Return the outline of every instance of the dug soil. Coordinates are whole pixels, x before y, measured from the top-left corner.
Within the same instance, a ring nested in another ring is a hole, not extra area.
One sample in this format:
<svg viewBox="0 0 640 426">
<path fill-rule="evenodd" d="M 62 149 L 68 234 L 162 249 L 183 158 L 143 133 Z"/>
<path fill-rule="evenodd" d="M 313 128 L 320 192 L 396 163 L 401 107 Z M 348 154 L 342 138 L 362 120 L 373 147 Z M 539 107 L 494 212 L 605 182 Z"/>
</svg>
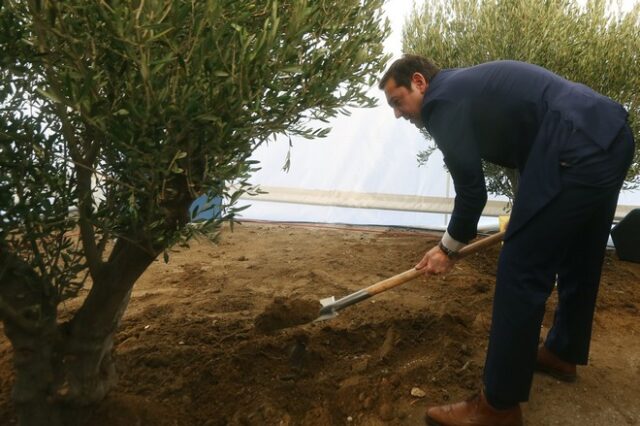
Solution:
<svg viewBox="0 0 640 426">
<path fill-rule="evenodd" d="M 223 233 L 217 245 L 202 241 L 172 253 L 168 265 L 158 259 L 138 282 L 118 334 L 116 354 L 120 377 L 119 384 L 95 412 L 89 424 L 99 426 L 174 425 L 422 425 L 426 406 L 467 398 L 479 389 L 490 323 L 498 246 L 460 261 L 447 277 L 418 279 L 346 309 L 335 319 L 314 323 L 322 297 L 343 296 L 412 267 L 441 236 L 434 233 L 383 228 L 357 228 L 247 222 Z M 612 251 L 606 257 L 594 325 L 590 365 L 579 368 L 577 382 L 570 384 L 536 374 L 529 402 L 523 406 L 526 425 L 640 425 L 640 265 L 617 260 Z M 0 425 L 16 423 L 9 397 L 14 378 L 11 368 L 11 349 L 4 335 L 0 339 Z M 552 320 L 556 294 L 550 297 L 541 335 L 545 335 Z M 79 306 L 80 299 L 68 301 L 62 308 L 66 316 Z"/>
</svg>

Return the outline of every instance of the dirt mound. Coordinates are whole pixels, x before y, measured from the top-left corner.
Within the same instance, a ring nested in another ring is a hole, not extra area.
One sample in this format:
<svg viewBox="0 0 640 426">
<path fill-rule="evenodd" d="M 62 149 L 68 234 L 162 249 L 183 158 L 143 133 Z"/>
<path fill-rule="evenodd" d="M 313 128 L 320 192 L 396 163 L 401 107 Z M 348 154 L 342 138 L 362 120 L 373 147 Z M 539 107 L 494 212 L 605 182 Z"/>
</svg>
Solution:
<svg viewBox="0 0 640 426">
<path fill-rule="evenodd" d="M 276 297 L 271 304 L 268 305 L 262 313 L 257 316 L 254 322 L 256 329 L 261 333 L 272 333 L 278 330 L 308 323 L 317 318 L 321 305 L 317 300 L 299 299 L 290 299 L 283 297 Z"/>
</svg>

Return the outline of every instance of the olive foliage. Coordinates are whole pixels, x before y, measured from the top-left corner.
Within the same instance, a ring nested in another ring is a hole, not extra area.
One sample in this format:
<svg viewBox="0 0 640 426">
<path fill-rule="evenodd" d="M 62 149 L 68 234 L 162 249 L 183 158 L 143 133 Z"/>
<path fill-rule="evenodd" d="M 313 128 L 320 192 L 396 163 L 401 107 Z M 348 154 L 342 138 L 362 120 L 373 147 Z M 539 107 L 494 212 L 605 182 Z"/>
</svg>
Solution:
<svg viewBox="0 0 640 426">
<path fill-rule="evenodd" d="M 186 206 L 200 194 L 209 192 L 227 196 L 226 220 L 234 216 L 233 204 L 243 190 L 251 190 L 245 180 L 255 165 L 248 159 L 254 149 L 277 133 L 318 138 L 330 129 L 309 127 L 310 119 L 327 120 L 351 106 L 372 106 L 374 101 L 364 94 L 383 65 L 382 42 L 388 31 L 381 14 L 381 0 L 265 1 L 212 0 L 204 1 L 32 1 L 5 1 L 0 10 L 0 165 L 1 242 L 13 252 L 22 254 L 42 274 L 54 281 L 67 281 L 62 271 L 78 273 L 64 262 L 74 263 L 72 253 L 87 255 L 88 266 L 101 264 L 106 241 L 116 238 L 140 238 L 151 252 L 192 236 L 195 231 L 208 233 L 217 230 L 219 219 L 199 227 L 187 227 Z M 80 225 L 83 247 L 71 249 L 72 242 L 65 235 Z M 68 217 L 68 210 L 79 206 L 78 217 Z"/>
</svg>

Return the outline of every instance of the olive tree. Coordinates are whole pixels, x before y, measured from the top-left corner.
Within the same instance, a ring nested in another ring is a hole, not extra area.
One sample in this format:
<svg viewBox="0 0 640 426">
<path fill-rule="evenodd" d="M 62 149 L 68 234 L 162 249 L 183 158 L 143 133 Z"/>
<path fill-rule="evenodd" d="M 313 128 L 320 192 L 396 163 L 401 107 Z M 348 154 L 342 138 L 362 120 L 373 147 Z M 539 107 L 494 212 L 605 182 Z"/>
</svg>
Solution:
<svg viewBox="0 0 640 426">
<path fill-rule="evenodd" d="M 253 150 L 276 134 L 301 135 L 309 138 L 325 136 L 327 129 L 317 125 L 353 106 L 372 106 L 375 100 L 365 95 L 386 62 L 381 43 L 389 30 L 381 8 L 383 0 L 109 0 L 95 1 L 0 0 L 0 317 L 13 347 L 16 376 L 13 396 L 22 425 L 69 424 L 80 420 L 82 408 L 100 401 L 114 384 L 113 338 L 136 280 L 159 255 L 197 235 L 214 238 L 225 220 L 234 223 L 235 202 L 242 193 L 254 191 L 247 179 L 256 166 L 249 158 Z M 201 193 L 222 196 L 225 201 L 222 215 L 191 225 L 187 208 Z M 63 321 L 59 317 L 59 304 L 86 285 L 89 290 L 80 308 Z"/>
<path fill-rule="evenodd" d="M 441 67 L 449 68 L 469 66 L 493 60 L 512 59 L 533 63 L 549 69 L 568 79 L 585 84 L 623 104 L 630 113 L 630 121 L 636 140 L 640 140 L 640 56 L 640 2 L 635 2 L 631 10 L 623 11 L 619 2 L 612 0 L 590 0 L 585 3 L 574 0 L 449 0 L 425 2 L 423 7 L 414 9 L 403 28 L 403 47 L 405 51 L 417 53 L 430 58 Z M 495 165 L 485 164 L 485 172 L 488 189 L 492 192 L 513 197 L 517 182 L 515 171 L 503 170 Z M 640 150 L 638 150 L 627 178 L 628 187 L 637 185 L 640 171 Z M 423 163 L 429 153 L 428 149 L 418 157 Z"/>
</svg>

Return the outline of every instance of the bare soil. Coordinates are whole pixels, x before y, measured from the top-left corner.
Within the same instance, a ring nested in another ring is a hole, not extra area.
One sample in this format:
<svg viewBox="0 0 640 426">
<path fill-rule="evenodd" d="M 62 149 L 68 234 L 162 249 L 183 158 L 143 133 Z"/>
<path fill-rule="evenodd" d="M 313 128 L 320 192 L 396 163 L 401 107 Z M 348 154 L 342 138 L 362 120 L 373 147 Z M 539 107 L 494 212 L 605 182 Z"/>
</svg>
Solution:
<svg viewBox="0 0 640 426">
<path fill-rule="evenodd" d="M 321 297 L 343 296 L 412 267 L 440 236 L 434 233 L 383 228 L 359 228 L 246 222 L 231 232 L 226 228 L 218 244 L 199 242 L 173 253 L 168 264 L 158 259 L 137 284 L 116 340 L 120 383 L 93 415 L 91 426 L 168 425 L 422 425 L 425 407 L 468 397 L 479 389 L 489 328 L 498 246 L 459 262 L 451 273 L 441 278 L 420 278 L 342 311 L 336 319 L 314 323 Z M 607 254 L 596 315 L 589 366 L 579 368 L 577 383 L 569 384 L 536 374 L 529 403 L 523 405 L 526 425 L 640 425 L 640 264 L 618 261 L 614 253 Z M 0 338 L 0 425 L 16 423 L 9 396 L 13 381 L 10 346 L 3 334 Z M 549 298 L 542 336 L 551 323 L 556 297 Z M 65 303 L 66 315 L 76 309 L 82 298 Z"/>
</svg>

